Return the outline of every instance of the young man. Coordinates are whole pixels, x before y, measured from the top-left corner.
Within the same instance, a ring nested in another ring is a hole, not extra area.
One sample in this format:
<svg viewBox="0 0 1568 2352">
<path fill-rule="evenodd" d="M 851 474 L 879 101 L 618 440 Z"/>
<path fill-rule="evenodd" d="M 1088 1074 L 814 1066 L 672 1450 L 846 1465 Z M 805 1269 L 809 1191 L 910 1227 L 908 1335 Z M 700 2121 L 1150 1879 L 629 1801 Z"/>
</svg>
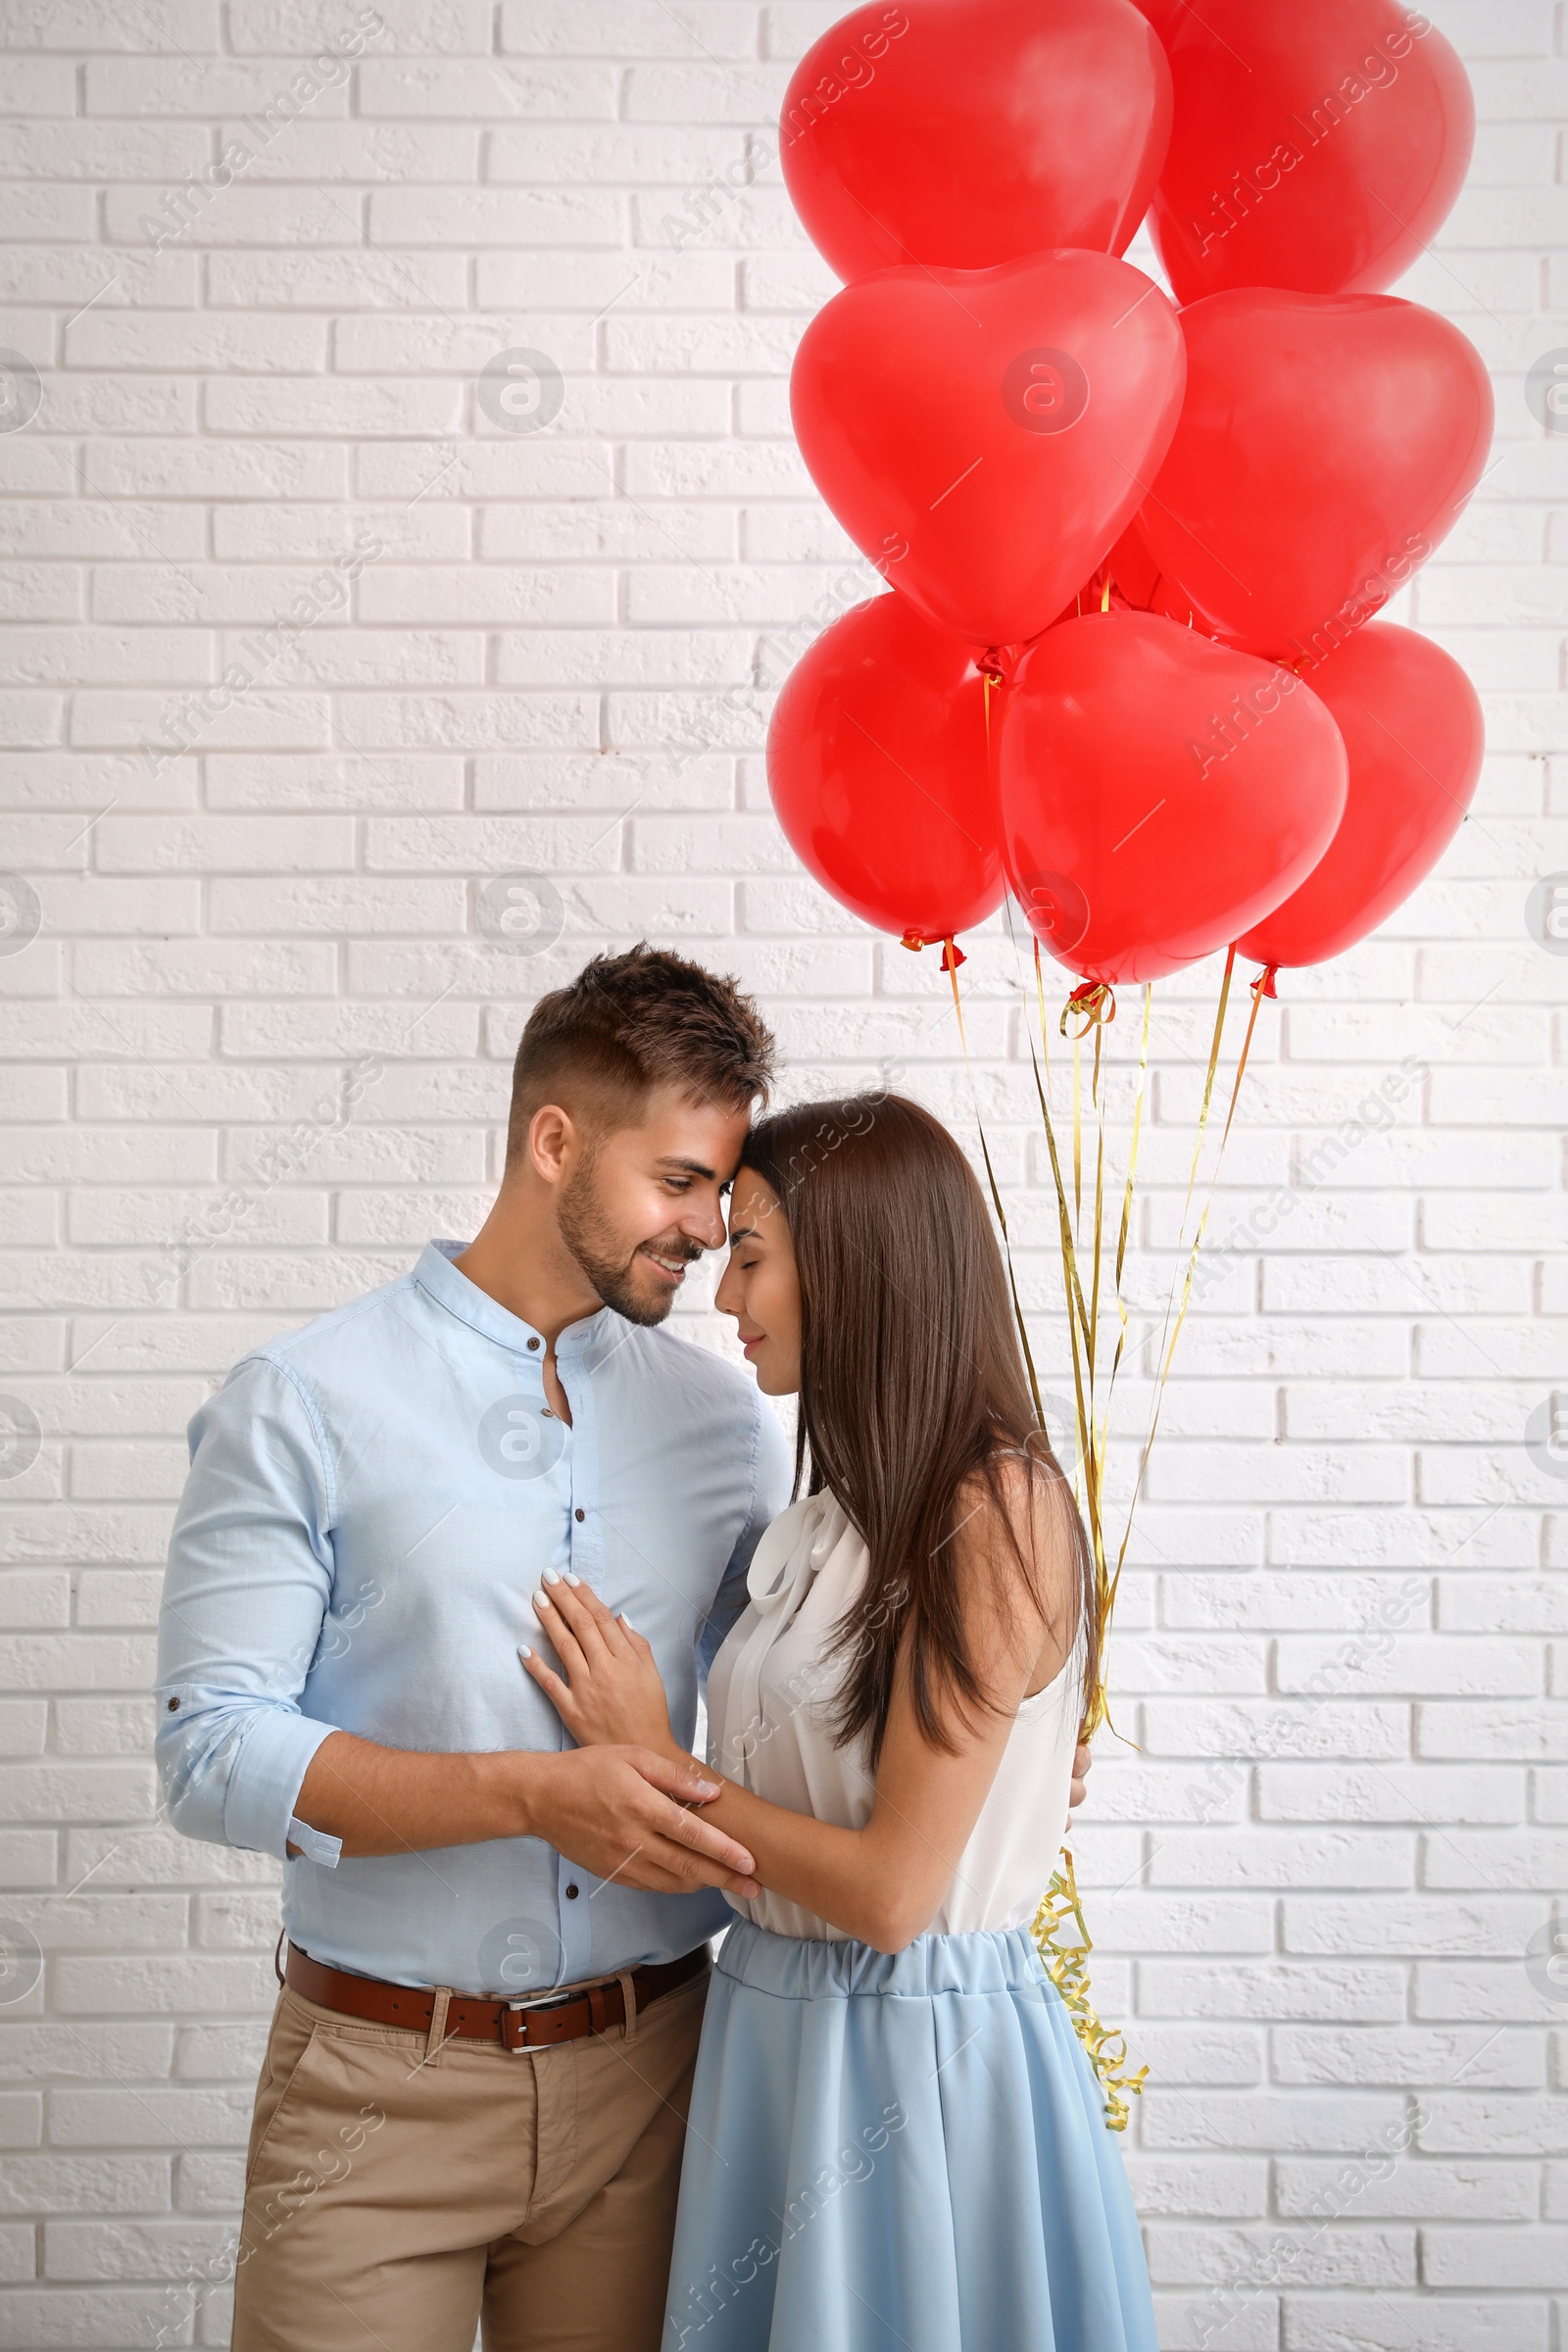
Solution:
<svg viewBox="0 0 1568 2352">
<path fill-rule="evenodd" d="M 191 1424 L 192 1466 L 173 1533 L 163 1611 L 159 1753 L 172 1818 L 187 1835 L 285 1854 L 287 1967 L 257 2100 L 236 2291 L 236 2352 L 469 2352 L 480 2308 L 493 2346 L 655 2348 L 660 2338 L 683 2126 L 706 1985 L 707 1940 L 730 1917 L 719 1888 L 750 1886 L 751 1856 L 701 1820 L 707 1782 L 641 1751 L 575 1750 L 516 1657 L 538 1631 L 528 1601 L 547 1568 L 583 1577 L 655 1643 L 681 1740 L 694 1732 L 699 1666 L 745 1601 L 744 1574 L 760 1532 L 789 1497 L 790 1467 L 779 1424 L 744 1373 L 661 1330 L 688 1265 L 723 1239 L 721 1196 L 771 1070 L 772 1039 L 733 984 L 643 947 L 592 964 L 531 1014 L 516 1058 L 505 1181 L 472 1247 L 431 1244 L 408 1276 L 246 1357 Z"/>
</svg>

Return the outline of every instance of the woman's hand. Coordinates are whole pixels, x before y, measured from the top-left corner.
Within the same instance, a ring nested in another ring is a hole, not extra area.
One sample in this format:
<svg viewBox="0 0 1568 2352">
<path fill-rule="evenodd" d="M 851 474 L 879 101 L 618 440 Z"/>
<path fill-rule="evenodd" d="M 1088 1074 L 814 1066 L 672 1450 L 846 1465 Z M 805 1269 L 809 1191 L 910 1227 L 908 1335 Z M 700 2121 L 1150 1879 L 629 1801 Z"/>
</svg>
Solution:
<svg viewBox="0 0 1568 2352">
<path fill-rule="evenodd" d="M 578 1745 L 643 1746 L 662 1755 L 682 1755 L 670 1732 L 665 1693 L 649 1642 L 623 1619 L 612 1615 L 585 1582 L 549 1573 L 533 1603 L 535 1614 L 564 1669 L 564 1682 L 529 1647 L 518 1650 L 524 1669 L 550 1698 Z"/>
<path fill-rule="evenodd" d="M 1072 1832 L 1072 1811 L 1085 1801 L 1087 1793 L 1086 1779 L 1093 1760 L 1088 1742 L 1080 1740 L 1075 1751 L 1070 1788 L 1069 1812 L 1064 1828 L 1065 1834 L 1070 1836 Z"/>
</svg>

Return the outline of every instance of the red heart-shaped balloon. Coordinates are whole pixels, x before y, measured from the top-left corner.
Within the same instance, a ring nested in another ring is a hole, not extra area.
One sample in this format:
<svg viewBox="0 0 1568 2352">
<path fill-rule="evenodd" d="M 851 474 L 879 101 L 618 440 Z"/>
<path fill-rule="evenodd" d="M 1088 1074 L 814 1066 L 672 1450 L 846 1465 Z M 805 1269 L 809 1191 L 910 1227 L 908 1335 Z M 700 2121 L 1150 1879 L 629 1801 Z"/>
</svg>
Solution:
<svg viewBox="0 0 1568 2352">
<path fill-rule="evenodd" d="M 1138 520 L 1138 531 L 1163 579 L 1153 607 L 1250 650 L 1294 661 L 1318 659 L 1383 605 L 1444 539 L 1481 474 L 1491 438 L 1494 403 L 1485 368 L 1471 344 L 1448 321 L 1414 304 L 1382 296 L 1321 297 L 1264 289 L 1218 294 L 1180 315 L 1189 360 L 1181 420 Z"/>
<path fill-rule="evenodd" d="M 1327 849 L 1345 807 L 1348 763 L 1337 727 L 1321 701 L 1293 674 L 1151 614 L 1113 612 L 1064 623 L 1028 649 L 1005 695 L 1000 723 L 997 775 L 1004 857 L 1010 886 L 1036 934 L 1059 961 L 1084 978 L 1114 983 L 1152 979 L 1189 964 L 1237 938 L 1293 892 Z"/>
<path fill-rule="evenodd" d="M 1109 256 L 1065 250 L 981 271 L 892 269 L 846 287 L 815 316 L 802 339 L 792 372 L 791 413 L 803 457 L 822 496 L 856 543 L 934 624 L 978 647 L 1022 642 L 1048 626 L 1120 532 L 1152 480 L 1173 431 L 1185 373 L 1181 331 L 1168 300 L 1140 271 Z"/>
<path fill-rule="evenodd" d="M 1425 17 L 1394 0 L 1203 0 L 1203 5 L 1161 9 L 1176 104 L 1170 147 L 1154 197 L 1153 236 L 1172 285 L 1183 304 L 1228 288 L 1267 286 L 1326 294 L 1386 289 L 1415 262 L 1455 200 L 1468 166 L 1474 138 L 1474 102 L 1460 58 Z"/>
<path fill-rule="evenodd" d="M 839 276 L 850 280 L 886 267 L 918 264 L 975 270 L 1061 246 L 1121 253 L 1147 211 L 1170 131 L 1170 76 L 1163 50 L 1127 0 L 904 0 L 904 6 L 865 5 L 840 21 L 809 49 L 791 79 L 779 126 L 785 184 L 808 232 Z"/>
<path fill-rule="evenodd" d="M 1004 887 L 989 780 L 984 678 L 964 647 L 934 630 L 896 594 L 878 597 L 850 611 L 819 636 L 794 667 L 777 700 L 767 739 L 768 785 L 781 827 L 800 857 L 836 899 L 869 923 L 929 942 L 946 939 L 984 920 L 1001 903 Z"/>
<path fill-rule="evenodd" d="M 1311 672 L 1311 685 L 1340 729 L 1348 760 L 1348 794 L 1344 815 L 1326 854 L 1297 890 L 1240 941 L 1241 951 L 1267 965 L 1308 965 L 1342 953 L 1377 927 L 1419 884 L 1456 833 L 1475 790 L 1484 753 L 1484 723 L 1479 700 L 1465 672 L 1440 648 L 1411 630 L 1386 623 L 1360 631 Z"/>
</svg>

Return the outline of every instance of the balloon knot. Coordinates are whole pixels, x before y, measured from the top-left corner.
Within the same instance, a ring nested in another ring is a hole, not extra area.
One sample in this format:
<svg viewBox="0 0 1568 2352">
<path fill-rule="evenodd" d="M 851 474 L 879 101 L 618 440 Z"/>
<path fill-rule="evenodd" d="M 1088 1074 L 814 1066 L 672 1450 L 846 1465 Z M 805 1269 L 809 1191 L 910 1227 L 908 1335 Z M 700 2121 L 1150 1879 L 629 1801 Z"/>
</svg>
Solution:
<svg viewBox="0 0 1568 2352">
<path fill-rule="evenodd" d="M 1256 976 L 1250 985 L 1254 998 L 1277 999 L 1277 990 L 1275 984 L 1275 977 L 1278 967 L 1271 964 Z"/>
<path fill-rule="evenodd" d="M 913 930 L 906 930 L 903 936 L 901 944 L 906 950 L 916 953 L 922 952 L 927 943 L 921 934 Z"/>
<path fill-rule="evenodd" d="M 1114 1020 L 1116 1010 L 1113 990 L 1108 983 L 1102 981 L 1086 981 L 1077 986 L 1070 994 L 1060 1017 L 1059 1030 L 1064 1038 L 1067 1034 L 1067 1023 L 1070 1017 L 1079 1016 L 1082 1025 L 1075 1034 L 1081 1039 L 1095 1026 L 1107 1025 Z"/>
<path fill-rule="evenodd" d="M 957 945 L 955 939 L 950 936 L 944 942 L 941 968 L 946 973 L 953 973 L 967 960 L 966 955 Z"/>
</svg>

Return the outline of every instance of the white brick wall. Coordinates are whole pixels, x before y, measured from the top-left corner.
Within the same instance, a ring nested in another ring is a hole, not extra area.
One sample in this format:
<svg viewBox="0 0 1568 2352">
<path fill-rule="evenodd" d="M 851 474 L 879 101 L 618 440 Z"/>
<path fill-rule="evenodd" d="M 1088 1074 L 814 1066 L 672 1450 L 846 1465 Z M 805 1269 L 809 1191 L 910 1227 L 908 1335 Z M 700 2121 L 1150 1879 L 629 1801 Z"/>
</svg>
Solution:
<svg viewBox="0 0 1568 2352">
<path fill-rule="evenodd" d="M 37 894 L 38 936 L 0 959 L 5 1098 L 0 1386 L 41 1432 L 36 1459 L 0 1487 L 4 1910 L 43 1946 L 42 1981 L 0 1984 L 1 2342 L 63 2347 L 226 2341 L 221 2277 L 270 1969 L 273 1866 L 180 1840 L 159 1820 L 147 1748 L 150 1634 L 186 1417 L 241 1348 L 399 1270 L 427 1234 L 469 1229 L 495 1177 L 509 1057 L 528 1003 L 595 947 L 648 933 L 744 973 L 778 1023 L 796 1092 L 863 1080 L 886 1061 L 971 1140 L 969 1099 L 938 972 L 858 927 L 800 875 L 768 813 L 760 754 L 771 690 L 814 626 L 871 582 L 817 503 L 788 434 L 785 374 L 802 322 L 832 285 L 795 226 L 771 152 L 788 64 L 832 11 L 727 0 L 380 0 L 387 30 L 274 132 L 244 130 L 358 15 L 351 0 L 0 0 L 9 243 L 0 259 L 0 338 L 39 370 L 39 414 L 0 439 L 0 542 L 6 554 L 0 865 Z M 1437 0 L 1473 72 L 1483 123 L 1471 186 L 1406 291 L 1459 320 L 1498 375 L 1497 464 L 1405 605 L 1483 688 L 1493 747 L 1475 813 L 1436 876 L 1375 941 L 1268 1006 L 1212 1223 L 1215 1273 L 1186 1330 L 1111 1660 L 1124 1751 L 1105 1741 L 1080 1844 L 1104 2000 L 1154 2078 L 1128 2140 L 1168 2347 L 1559 2352 L 1568 2344 L 1568 1998 L 1525 1959 L 1568 1884 L 1568 1498 L 1523 1443 L 1564 1361 L 1562 960 L 1528 936 L 1533 881 L 1568 867 L 1561 665 L 1568 608 L 1568 454 L 1526 412 L 1525 370 L 1568 339 L 1562 11 L 1544 0 Z M 1066 1383 L 1052 1219 L 1006 946 L 999 930 L 965 968 L 978 1079 L 1054 1391 Z M 1136 1299 L 1164 1296 L 1216 973 L 1160 988 Z M 145 752 L 364 532 L 381 547 L 351 591 L 158 768 Z M 543 432 L 503 431 L 476 405 L 479 369 L 518 346 L 553 358 L 564 402 Z M 532 960 L 486 940 L 477 889 L 519 870 L 552 877 L 565 931 Z M 1316 1181 L 1309 1153 L 1409 1056 L 1423 1067 L 1396 1121 Z M 247 136 L 256 159 L 155 250 L 162 201 Z M 1141 1359 L 1120 1423 L 1127 1444 L 1149 1392 Z M 1111 1093 L 1121 1118 L 1130 1041 L 1122 1018 Z"/>
</svg>

